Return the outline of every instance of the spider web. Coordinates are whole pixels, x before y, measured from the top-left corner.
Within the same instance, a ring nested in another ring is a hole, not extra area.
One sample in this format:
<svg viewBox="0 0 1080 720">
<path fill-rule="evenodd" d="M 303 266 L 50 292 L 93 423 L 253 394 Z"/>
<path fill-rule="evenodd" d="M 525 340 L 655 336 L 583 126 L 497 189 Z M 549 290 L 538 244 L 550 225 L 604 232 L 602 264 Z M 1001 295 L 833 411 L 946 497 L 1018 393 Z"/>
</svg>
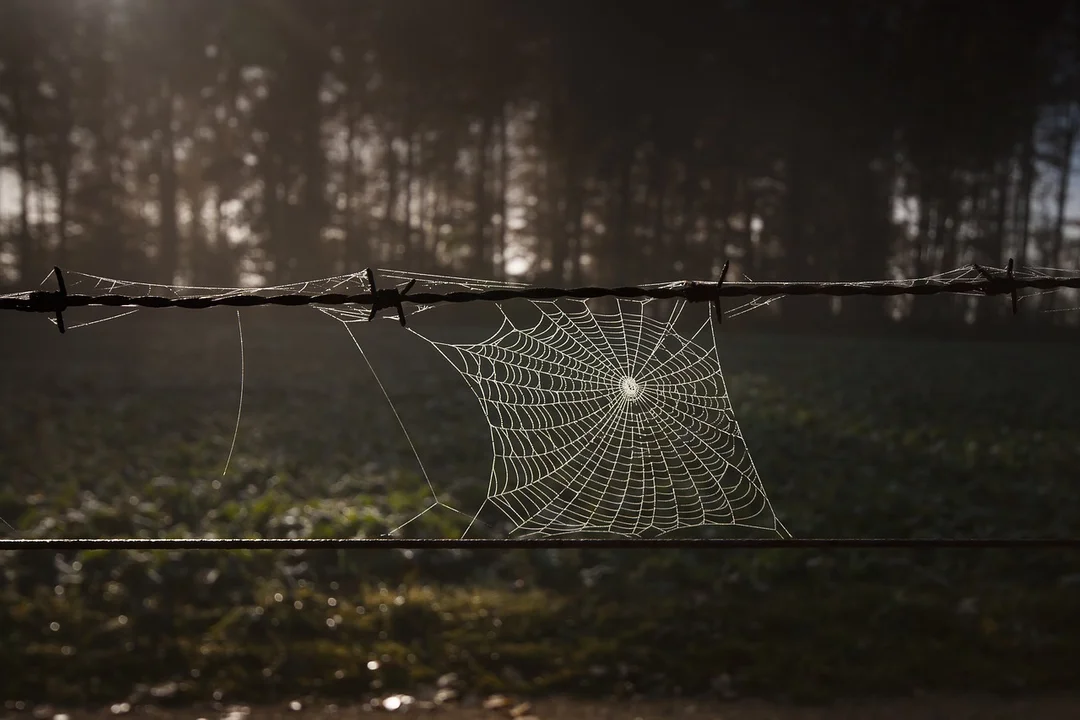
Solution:
<svg viewBox="0 0 1080 720">
<path fill-rule="evenodd" d="M 479 402 L 490 429 L 492 463 L 486 499 L 472 521 L 491 503 L 511 521 L 511 533 L 524 537 L 598 533 L 632 537 L 654 536 L 700 526 L 734 526 L 789 535 L 773 510 L 733 412 L 719 361 L 716 330 L 709 314 L 682 334 L 677 327 L 687 307 L 686 301 L 607 300 L 608 310 L 599 309 L 606 301 L 564 299 L 552 301 L 524 301 L 538 310 L 538 318 L 526 323 L 504 303 L 497 306 L 498 329 L 480 341 L 467 343 L 438 340 L 410 324 L 409 331 L 430 343 L 464 377 Z M 523 285 L 380 269 L 379 278 L 425 290 L 480 290 Z M 932 276 L 863 282 L 858 285 L 910 288 L 921 285 L 967 281 L 1006 274 L 1006 268 L 966 266 Z M 782 299 L 757 298 L 724 311 L 724 317 L 734 318 Z M 368 320 L 368 313 L 339 308 L 322 308 L 323 312 L 347 324 Z M 1069 271 L 1044 268 L 1015 269 L 1016 278 L 1069 277 Z M 1029 300 L 1059 291 L 1021 291 L 1019 300 Z M 435 305 L 412 307 L 413 315 L 435 309 Z M 436 500 L 419 515 L 444 504 Z M 911 302 L 913 298 L 901 296 L 892 300 Z M 965 293 L 982 299 L 982 292 Z"/>
<path fill-rule="evenodd" d="M 705 525 L 736 525 L 784 532 L 771 507 L 733 413 L 716 354 L 714 324 L 707 318 L 688 339 L 673 330 L 686 302 L 676 301 L 667 323 L 645 315 L 645 302 L 618 300 L 616 313 L 594 313 L 586 303 L 537 303 L 543 316 L 533 326 L 519 327 L 503 312 L 503 325 L 488 341 L 471 345 L 434 343 L 472 385 L 491 427 L 493 465 L 489 496 L 513 521 L 515 532 L 531 535 L 601 532 L 636 537 Z"/>
<path fill-rule="evenodd" d="M 596 300 L 523 301 L 535 311 L 530 323 L 509 303 L 497 305 L 499 327 L 485 339 L 472 343 L 440 341 L 410 325 L 408 329 L 434 346 L 466 380 L 480 404 L 490 429 L 492 463 L 486 500 L 473 518 L 475 523 L 487 504 L 495 505 L 511 523 L 513 536 L 542 536 L 597 533 L 641 538 L 699 526 L 738 526 L 788 534 L 773 511 L 733 413 L 717 355 L 715 328 L 708 311 L 685 337 L 676 329 L 688 303 L 681 300 L 666 302 L 647 300 L 608 300 L 609 312 Z M 516 284 L 382 270 L 378 277 L 401 283 L 414 281 L 424 289 L 512 287 Z M 346 324 L 365 321 L 369 315 L 349 309 L 321 309 Z M 758 299 L 728 312 L 733 317 L 772 301 Z M 413 314 L 433 309 L 420 304 Z"/>
<path fill-rule="evenodd" d="M 732 408 L 719 361 L 716 329 L 710 304 L 693 305 L 681 300 L 565 300 L 470 304 L 496 308 L 481 340 L 470 342 L 440 338 L 410 321 L 407 330 L 439 352 L 468 384 L 490 429 L 491 463 L 485 500 L 473 515 L 443 502 L 401 417 L 366 353 L 355 325 L 372 320 L 371 307 L 309 306 L 342 324 L 373 375 L 415 457 L 433 500 L 390 534 L 394 534 L 433 509 L 442 507 L 470 518 L 467 535 L 489 505 L 499 510 L 518 537 L 597 533 L 631 537 L 647 537 L 700 526 L 732 526 L 788 534 L 772 508 Z M 66 270 L 67 290 L 74 294 L 154 295 L 167 297 L 344 293 L 356 294 L 372 290 L 364 272 L 268 287 L 203 287 L 130 282 Z M 417 290 L 443 291 L 525 287 L 520 284 L 393 270 L 377 271 L 381 286 L 414 284 Z M 967 266 L 936 275 L 864 282 L 859 285 L 913 287 L 923 284 L 959 282 L 1006 273 L 1004 268 Z M 1076 290 L 1020 291 L 1019 300 L 1045 313 L 1080 309 Z M 67 310 L 67 328 L 75 330 L 130 316 L 140 309 L 90 307 Z M 236 446 L 243 409 L 243 327 L 236 309 L 241 366 L 239 407 L 225 472 Z M 1014 270 L 1015 278 L 1074 277 L 1074 271 L 1030 266 Z M 734 318 L 782 299 L 758 298 L 724 310 L 724 318 Z M 412 317 L 446 306 L 404 304 L 405 315 Z M 452 314 L 439 315 L 436 330 L 451 322 Z M 55 282 L 51 273 L 40 284 L 45 289 Z M 914 302 L 912 297 L 894 297 L 895 304 Z M 381 315 L 397 321 L 396 312 Z"/>
</svg>

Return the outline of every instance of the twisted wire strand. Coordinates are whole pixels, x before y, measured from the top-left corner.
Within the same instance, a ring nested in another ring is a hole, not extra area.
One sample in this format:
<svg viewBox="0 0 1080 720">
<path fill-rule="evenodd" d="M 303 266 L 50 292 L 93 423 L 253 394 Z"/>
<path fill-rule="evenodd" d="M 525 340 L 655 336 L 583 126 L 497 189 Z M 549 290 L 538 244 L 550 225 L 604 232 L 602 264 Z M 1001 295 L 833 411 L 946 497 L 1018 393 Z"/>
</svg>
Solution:
<svg viewBox="0 0 1080 720">
<path fill-rule="evenodd" d="M 538 300 L 615 298 L 628 299 L 665 299 L 684 298 L 691 302 L 715 301 L 720 298 L 794 296 L 926 296 L 944 294 L 1014 295 L 1020 290 L 1049 290 L 1080 287 L 1080 277 L 1052 277 L 1018 278 L 1012 275 L 1011 266 L 1006 274 L 994 276 L 979 267 L 981 278 L 966 280 L 928 280 L 921 284 L 842 282 L 712 282 L 690 281 L 663 286 L 578 287 L 574 288 L 526 287 L 440 292 L 410 292 L 392 288 L 352 294 L 342 293 L 260 295 L 239 293 L 220 296 L 169 297 L 148 295 L 137 296 L 120 294 L 69 294 L 62 288 L 58 291 L 35 291 L 22 296 L 0 297 L 0 309 L 34 313 L 61 313 L 68 309 L 91 306 L 112 307 L 208 309 L 214 307 L 245 308 L 259 306 L 285 306 L 292 307 L 312 305 L 337 306 L 357 305 L 372 306 L 375 310 L 400 308 L 401 304 L 430 305 L 442 303 L 501 302 L 516 299 Z M 57 278 L 62 281 L 62 276 L 57 270 Z"/>
</svg>

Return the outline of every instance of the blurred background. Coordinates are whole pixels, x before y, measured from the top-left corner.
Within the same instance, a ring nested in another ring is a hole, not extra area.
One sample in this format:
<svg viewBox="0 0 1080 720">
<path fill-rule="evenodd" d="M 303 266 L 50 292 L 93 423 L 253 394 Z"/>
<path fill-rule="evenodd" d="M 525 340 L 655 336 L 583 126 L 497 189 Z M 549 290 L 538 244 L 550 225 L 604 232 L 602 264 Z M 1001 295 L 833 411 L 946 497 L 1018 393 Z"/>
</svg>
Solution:
<svg viewBox="0 0 1080 720">
<path fill-rule="evenodd" d="M 714 277 L 729 259 L 732 280 L 854 280 L 928 277 L 975 262 L 1076 270 L 1080 264 L 1080 194 L 1074 179 L 1080 118 L 1080 2 L 777 0 L 649 3 L 504 0 L 0 0 L 0 293 L 35 289 L 52 266 L 141 283 L 228 286 L 293 282 L 375 267 L 550 284 L 616 284 Z M 87 707 L 127 715 L 150 705 L 208 703 L 224 714 L 237 702 L 307 708 L 476 706 L 491 694 L 576 698 L 518 715 L 725 713 L 724 717 L 811 717 L 793 704 L 836 703 L 853 717 L 878 717 L 879 697 L 964 697 L 897 706 L 895 717 L 1079 716 L 1076 704 L 1038 705 L 1080 687 L 1080 556 L 1065 551 L 640 552 L 0 552 L 0 694 L 10 715 Z M 430 491 L 387 403 L 341 324 L 309 309 L 244 310 L 244 403 L 235 455 L 223 476 L 236 421 L 242 365 L 235 312 L 149 311 L 61 336 L 41 316 L 0 316 L 0 534 L 10 537 L 173 535 L 345 537 L 382 534 L 430 505 Z M 1073 536 L 1080 532 L 1080 362 L 1078 294 L 1062 290 L 1025 299 L 1014 318 L 1004 298 L 786 298 L 723 324 L 719 350 L 735 412 L 776 512 L 795 536 Z M 442 497 L 471 512 L 484 499 L 491 462 L 488 427 L 467 386 L 431 347 L 387 321 L 355 329 Z M 408 534 L 445 537 L 461 533 L 461 516 L 435 509 Z M 427 321 L 453 323 L 454 308 L 438 308 Z"/>
<path fill-rule="evenodd" d="M 1079 195 L 1071 184 L 1080 118 L 1080 9 L 1070 0 L 970 3 L 897 0 L 874 2 L 723 1 L 658 7 L 648 3 L 470 0 L 458 2 L 288 1 L 5 0 L 0 19 L 0 271 L 9 284 L 37 283 L 52 264 L 118 278 L 216 285 L 292 281 L 386 265 L 499 278 L 518 275 L 554 283 L 625 283 L 712 275 L 726 258 L 750 278 L 853 280 L 926 276 L 971 262 L 1075 268 L 1080 254 Z M 825 300 L 786 305 L 783 313 L 807 321 L 831 308 Z M 849 321 L 880 322 L 867 303 Z"/>
</svg>

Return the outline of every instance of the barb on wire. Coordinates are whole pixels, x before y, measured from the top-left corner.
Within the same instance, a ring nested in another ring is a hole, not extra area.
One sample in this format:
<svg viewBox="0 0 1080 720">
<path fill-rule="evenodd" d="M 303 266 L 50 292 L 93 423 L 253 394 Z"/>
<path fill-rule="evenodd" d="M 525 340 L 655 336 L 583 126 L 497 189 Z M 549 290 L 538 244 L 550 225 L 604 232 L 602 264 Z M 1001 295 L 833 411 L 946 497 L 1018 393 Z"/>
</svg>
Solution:
<svg viewBox="0 0 1080 720">
<path fill-rule="evenodd" d="M 722 277 L 716 282 L 696 281 L 658 286 L 582 287 L 573 288 L 525 287 L 410 293 L 411 282 L 404 288 L 379 289 L 374 283 L 374 272 L 368 271 L 371 291 L 355 294 L 331 293 L 266 295 L 234 293 L 222 296 L 131 296 L 120 294 L 87 295 L 36 291 L 24 296 L 0 297 L 0 309 L 37 313 L 58 313 L 71 308 L 92 306 L 113 307 L 206 309 L 219 306 L 239 308 L 270 305 L 285 306 L 324 305 L 328 306 L 371 305 L 373 315 L 382 309 L 397 308 L 404 322 L 403 304 L 430 305 L 441 303 L 498 302 L 516 299 L 553 300 L 564 298 L 586 300 L 607 297 L 626 299 L 665 299 L 684 298 L 691 302 L 718 302 L 721 297 L 830 296 L 834 297 L 867 296 L 888 297 L 905 295 L 922 296 L 953 294 L 1012 295 L 1015 310 L 1018 291 L 1024 289 L 1047 290 L 1080 287 L 1080 277 L 1015 277 L 1011 259 L 1005 275 L 995 277 L 984 271 L 981 278 L 968 280 L 930 279 L 920 284 L 848 282 L 729 282 Z"/>
<path fill-rule="evenodd" d="M 715 318 L 718 325 L 722 324 L 722 319 L 723 315 L 720 300 L 720 293 L 726 278 L 729 267 L 729 261 L 725 260 L 716 285 L 716 292 L 712 300 L 715 313 Z"/>
<path fill-rule="evenodd" d="M 407 294 L 415 283 L 415 279 L 409 281 L 403 289 L 393 288 L 379 290 L 377 286 L 376 276 L 372 268 L 368 267 L 364 270 L 371 290 L 372 297 L 369 321 L 374 319 L 381 309 L 393 308 L 397 310 L 401 326 L 406 328 L 406 314 L 402 303 L 407 299 Z"/>
<path fill-rule="evenodd" d="M 717 550 L 764 549 L 1080 549 L 1080 538 L 755 538 L 686 538 L 606 539 L 584 538 L 492 539 L 442 539 L 382 537 L 378 538 L 32 538 L 0 539 L 0 550 L 84 550 L 93 549 L 138 550 L 162 549 L 175 550 L 224 550 L 345 549 L 507 550 L 512 549 L 540 550 L 561 549 L 709 549 Z"/>
<path fill-rule="evenodd" d="M 60 333 L 64 334 L 66 329 L 62 312 L 69 307 L 67 289 L 62 270 L 54 265 L 53 272 L 58 287 L 57 291 L 35 291 L 30 293 L 26 302 L 36 307 L 35 312 L 54 313 L 56 324 Z M 2 303 L 5 298 L 0 298 L 0 309 L 5 309 Z"/>
<path fill-rule="evenodd" d="M 1006 268 L 1004 277 L 994 275 L 987 269 L 977 263 L 972 263 L 972 267 L 986 280 L 988 288 L 982 291 L 986 295 L 1008 293 L 1011 297 L 1011 306 L 1013 314 L 1018 314 L 1018 301 L 1017 288 L 1014 273 L 1014 258 L 1009 258 Z M 991 292 L 991 286 L 998 289 Z"/>
</svg>

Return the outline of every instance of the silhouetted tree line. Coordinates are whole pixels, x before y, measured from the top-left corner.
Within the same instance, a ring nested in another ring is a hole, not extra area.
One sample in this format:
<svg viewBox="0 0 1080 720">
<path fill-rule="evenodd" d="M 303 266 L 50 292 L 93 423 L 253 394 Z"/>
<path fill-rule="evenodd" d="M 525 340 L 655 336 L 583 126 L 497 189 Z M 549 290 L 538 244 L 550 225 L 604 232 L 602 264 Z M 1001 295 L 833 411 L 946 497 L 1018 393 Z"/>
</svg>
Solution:
<svg viewBox="0 0 1080 720">
<path fill-rule="evenodd" d="M 113 277 L 232 286 L 252 275 L 276 283 L 387 265 L 499 278 L 513 271 L 550 283 L 624 283 L 713 275 L 725 259 L 753 279 L 842 280 L 929 275 L 973 261 L 1000 266 L 1009 255 L 1044 266 L 1080 266 L 1080 242 L 1066 210 L 1080 118 L 1080 0 L 876 0 L 727 0 L 658 3 L 552 0 L 0 0 L 0 263 L 9 281 L 38 280 L 53 263 Z M 783 308 L 785 316 L 807 323 L 839 306 L 802 299 Z M 839 305 L 841 318 L 879 322 L 885 303 Z"/>
</svg>

